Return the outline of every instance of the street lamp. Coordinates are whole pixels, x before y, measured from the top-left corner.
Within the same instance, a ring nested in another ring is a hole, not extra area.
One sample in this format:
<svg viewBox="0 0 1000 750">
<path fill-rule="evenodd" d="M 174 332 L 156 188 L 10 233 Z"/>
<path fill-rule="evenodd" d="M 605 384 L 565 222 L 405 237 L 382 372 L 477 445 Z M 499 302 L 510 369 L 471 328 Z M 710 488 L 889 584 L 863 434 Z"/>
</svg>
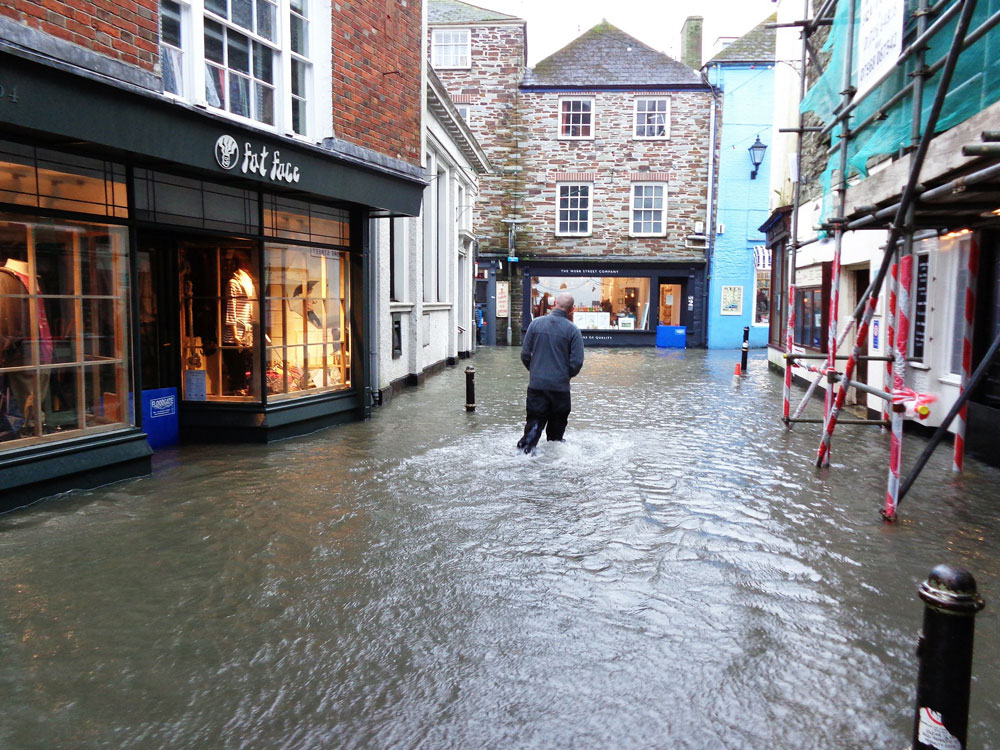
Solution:
<svg viewBox="0 0 1000 750">
<path fill-rule="evenodd" d="M 753 167 L 750 177 L 752 179 L 756 178 L 761 163 L 762 163 L 767 146 L 761 142 L 758 134 L 753 145 L 748 148 L 748 150 Z"/>
</svg>

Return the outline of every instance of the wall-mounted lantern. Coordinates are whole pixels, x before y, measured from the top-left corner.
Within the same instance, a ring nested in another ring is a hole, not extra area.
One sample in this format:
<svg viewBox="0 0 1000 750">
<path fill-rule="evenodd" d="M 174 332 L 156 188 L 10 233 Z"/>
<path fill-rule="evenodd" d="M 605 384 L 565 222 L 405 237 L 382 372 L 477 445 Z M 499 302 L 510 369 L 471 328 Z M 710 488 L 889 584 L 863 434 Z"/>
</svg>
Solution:
<svg viewBox="0 0 1000 750">
<path fill-rule="evenodd" d="M 758 134 L 753 145 L 748 148 L 748 150 L 753 167 L 750 177 L 752 179 L 756 178 L 761 163 L 762 163 L 767 146 L 761 142 Z"/>
</svg>

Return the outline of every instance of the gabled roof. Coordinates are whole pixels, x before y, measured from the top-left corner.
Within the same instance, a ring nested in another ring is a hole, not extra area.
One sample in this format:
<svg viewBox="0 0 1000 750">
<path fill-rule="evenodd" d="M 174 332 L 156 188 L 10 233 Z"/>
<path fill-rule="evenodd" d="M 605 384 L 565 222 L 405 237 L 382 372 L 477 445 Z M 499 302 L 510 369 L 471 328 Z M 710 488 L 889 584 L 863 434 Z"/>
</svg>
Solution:
<svg viewBox="0 0 1000 750">
<path fill-rule="evenodd" d="M 449 24 L 478 23 L 494 21 L 524 21 L 517 17 L 493 11 L 456 0 L 428 0 L 428 24 Z"/>
<path fill-rule="evenodd" d="M 703 86 L 704 82 L 699 73 L 680 62 L 651 48 L 607 22 L 603 21 L 526 72 L 522 87 L 572 86 L 594 88 L 661 85 Z"/>
<path fill-rule="evenodd" d="M 757 26 L 710 59 L 706 64 L 730 62 L 774 62 L 775 56 L 775 38 L 776 30 L 766 28 L 767 24 L 777 23 L 777 13 L 770 16 Z"/>
</svg>

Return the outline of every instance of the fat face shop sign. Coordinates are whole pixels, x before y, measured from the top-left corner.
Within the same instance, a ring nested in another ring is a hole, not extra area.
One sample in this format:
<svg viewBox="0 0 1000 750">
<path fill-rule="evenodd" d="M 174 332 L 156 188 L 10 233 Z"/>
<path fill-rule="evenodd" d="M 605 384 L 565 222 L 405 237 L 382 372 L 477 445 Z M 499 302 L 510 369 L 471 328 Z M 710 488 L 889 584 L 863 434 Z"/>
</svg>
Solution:
<svg viewBox="0 0 1000 750">
<path fill-rule="evenodd" d="M 219 137 L 215 145 L 215 158 L 220 167 L 226 170 L 233 170 L 237 168 L 245 175 L 258 175 L 273 182 L 296 183 L 300 180 L 299 168 L 290 162 L 283 161 L 278 150 L 271 151 L 265 146 L 256 147 L 248 141 L 244 143 L 242 149 L 235 138 L 227 134 Z"/>
</svg>

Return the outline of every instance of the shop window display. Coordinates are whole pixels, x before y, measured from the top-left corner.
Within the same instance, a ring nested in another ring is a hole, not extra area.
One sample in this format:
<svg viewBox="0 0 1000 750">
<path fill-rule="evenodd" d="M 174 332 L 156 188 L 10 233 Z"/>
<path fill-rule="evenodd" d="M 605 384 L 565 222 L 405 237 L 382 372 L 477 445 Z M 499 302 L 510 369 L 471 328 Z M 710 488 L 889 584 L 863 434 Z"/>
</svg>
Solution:
<svg viewBox="0 0 1000 750">
<path fill-rule="evenodd" d="M 651 326 L 649 306 L 650 279 L 642 277 L 531 277 L 531 316 L 537 317 L 547 314 L 554 305 L 554 300 L 559 293 L 567 292 L 573 295 L 575 302 L 573 319 L 577 326 L 585 330 L 648 330 Z"/>
<path fill-rule="evenodd" d="M 128 300 L 127 229 L 66 221 L 31 220 L 0 216 L 0 443 L 5 449 L 130 426 L 128 352 Z"/>
<path fill-rule="evenodd" d="M 187 401 L 260 401 L 255 351 L 259 343 L 259 275 L 252 260 L 255 254 L 251 245 L 247 243 L 221 246 L 186 245 L 181 247 L 179 256 L 183 382 L 183 396 Z"/>
<path fill-rule="evenodd" d="M 351 341 L 347 319 L 346 254 L 335 249 L 275 245 L 266 246 L 268 319 L 266 388 L 271 400 L 310 394 L 319 391 L 349 388 L 351 375 L 350 362 Z"/>
</svg>

